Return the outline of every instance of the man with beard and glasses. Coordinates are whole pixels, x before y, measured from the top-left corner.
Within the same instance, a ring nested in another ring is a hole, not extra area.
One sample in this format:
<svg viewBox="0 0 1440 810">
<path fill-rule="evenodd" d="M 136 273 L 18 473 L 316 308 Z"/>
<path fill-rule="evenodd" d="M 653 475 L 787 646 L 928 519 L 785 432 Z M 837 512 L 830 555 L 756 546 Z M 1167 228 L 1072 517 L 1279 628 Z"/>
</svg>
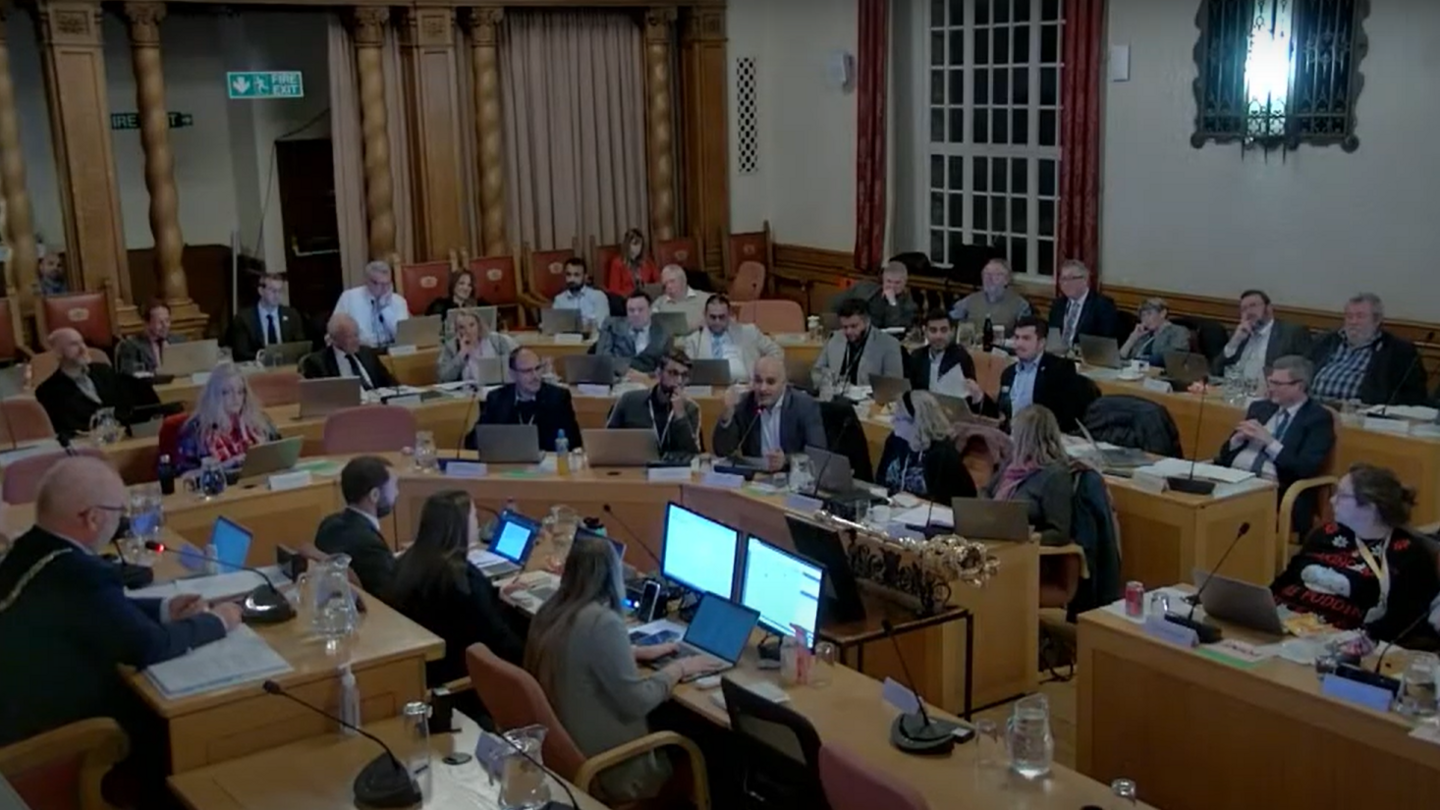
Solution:
<svg viewBox="0 0 1440 810">
<path fill-rule="evenodd" d="M 608 298 L 604 292 L 587 284 L 587 270 L 584 258 L 572 257 L 564 263 L 565 289 L 556 296 L 553 302 L 553 307 L 558 310 L 579 310 L 585 331 L 592 331 L 610 316 L 610 307 Z"/>
<path fill-rule="evenodd" d="M 662 361 L 657 384 L 648 389 L 627 392 L 618 399 L 608 417 L 606 427 L 618 429 L 655 429 L 660 454 L 677 453 L 697 454 L 701 452 L 699 431 L 701 422 L 699 405 L 685 396 L 685 388 L 689 381 L 692 365 L 690 357 L 683 351 L 676 349 L 666 355 Z"/>
<path fill-rule="evenodd" d="M 341 493 L 347 506 L 339 512 L 328 516 L 318 526 L 314 546 L 326 554 L 344 553 L 351 558 L 351 569 L 358 578 L 364 590 L 372 594 L 388 594 L 395 565 L 394 555 L 382 534 L 380 520 L 389 516 L 393 510 L 398 493 L 398 483 L 389 461 L 377 456 L 358 456 L 347 462 L 340 474 Z"/>
</svg>

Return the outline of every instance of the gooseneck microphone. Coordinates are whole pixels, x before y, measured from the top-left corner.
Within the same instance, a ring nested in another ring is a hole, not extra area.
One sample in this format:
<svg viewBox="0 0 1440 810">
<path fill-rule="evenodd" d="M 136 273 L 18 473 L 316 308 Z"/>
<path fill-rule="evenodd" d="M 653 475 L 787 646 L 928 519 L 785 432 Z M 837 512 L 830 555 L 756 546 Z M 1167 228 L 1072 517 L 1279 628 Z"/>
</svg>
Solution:
<svg viewBox="0 0 1440 810">
<path fill-rule="evenodd" d="M 1207 496 L 1214 492 L 1216 482 L 1195 478 L 1195 470 L 1198 463 L 1200 452 L 1199 442 L 1202 434 L 1204 409 L 1208 398 L 1208 384 L 1202 379 L 1201 399 L 1197 409 L 1196 426 L 1192 444 L 1192 462 L 1187 476 L 1167 476 L 1166 482 L 1170 489 L 1187 494 Z M 1245 526 L 1248 531 L 1248 522 Z"/>
<path fill-rule="evenodd" d="M 230 569 L 247 571 L 257 575 L 265 582 L 252 590 L 242 603 L 242 619 L 249 624 L 276 624 L 295 618 L 295 611 L 289 600 L 275 586 L 272 580 L 259 568 L 232 564 L 198 551 L 179 551 L 167 547 L 158 541 L 152 540 L 145 542 L 145 547 L 152 551 L 180 556 L 192 556 Z"/>
<path fill-rule="evenodd" d="M 1222 639 L 1223 633 L 1218 626 L 1195 620 L 1194 615 L 1200 603 L 1200 598 L 1213 580 L 1220 569 L 1243 537 L 1247 535 L 1251 527 L 1250 522 L 1243 522 L 1238 528 L 1236 535 L 1220 559 L 1210 571 L 1205 581 L 1192 597 L 1190 611 L 1184 616 L 1166 613 L 1165 620 L 1195 630 L 1201 643 L 1215 643 Z"/>
<path fill-rule="evenodd" d="M 371 733 L 291 694 L 273 680 L 265 680 L 261 686 L 267 694 L 286 698 L 303 707 L 363 736 L 382 748 L 384 752 L 364 766 L 354 779 L 352 789 L 357 806 L 380 808 L 405 808 L 419 805 L 423 799 L 422 792 L 410 773 L 408 767 L 398 759 L 388 745 Z"/>
<path fill-rule="evenodd" d="M 902 752 L 922 755 L 944 755 L 952 751 L 956 740 L 954 733 L 961 727 L 952 722 L 932 718 L 927 712 L 924 701 L 915 688 L 915 683 L 894 633 L 892 623 L 887 619 L 882 619 L 881 626 L 885 634 L 891 641 L 905 677 L 905 685 L 915 697 L 918 711 L 898 715 L 892 723 L 890 731 L 890 742 Z"/>
</svg>

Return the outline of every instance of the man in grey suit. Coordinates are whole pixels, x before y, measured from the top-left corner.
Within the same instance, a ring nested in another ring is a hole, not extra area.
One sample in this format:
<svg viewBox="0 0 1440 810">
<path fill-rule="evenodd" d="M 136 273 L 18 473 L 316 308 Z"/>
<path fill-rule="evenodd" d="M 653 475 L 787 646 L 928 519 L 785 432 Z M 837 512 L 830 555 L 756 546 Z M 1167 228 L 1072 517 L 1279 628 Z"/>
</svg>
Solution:
<svg viewBox="0 0 1440 810">
<path fill-rule="evenodd" d="M 1242 378 L 1263 384 L 1266 369 L 1272 366 L 1277 358 L 1292 355 L 1307 357 L 1310 346 L 1310 333 L 1304 325 L 1275 321 L 1271 299 L 1264 291 L 1252 289 L 1242 293 L 1239 303 L 1240 322 L 1223 351 L 1214 361 L 1214 373 L 1223 374 L 1230 366 L 1239 366 Z"/>
<path fill-rule="evenodd" d="M 753 324 L 739 324 L 732 321 L 730 298 L 722 293 L 709 296 L 704 308 L 704 327 L 688 335 L 684 341 L 685 352 L 693 359 L 723 359 L 729 361 L 733 381 L 742 382 L 750 379 L 755 362 L 761 357 L 783 357 L 783 351 L 772 339 L 764 334 Z"/>
<path fill-rule="evenodd" d="M 768 470 L 782 470 L 789 454 L 804 452 L 807 446 L 828 448 L 819 404 L 806 392 L 789 387 L 783 360 L 775 357 L 761 357 L 755 364 L 750 391 L 742 395 L 738 388 L 731 387 L 724 396 L 724 409 L 714 429 L 712 444 L 717 457 L 740 456 L 763 459 Z"/>
<path fill-rule="evenodd" d="M 651 319 L 651 298 L 642 291 L 636 290 L 626 299 L 626 317 L 612 317 L 606 321 L 600 331 L 594 354 L 629 359 L 631 379 L 643 379 L 658 369 L 661 359 L 672 349 L 672 338 L 668 331 Z"/>
<path fill-rule="evenodd" d="M 854 385 L 869 385 L 870 376 L 905 377 L 905 372 L 901 345 L 896 338 L 871 327 L 870 312 L 865 301 L 852 299 L 842 302 L 839 313 L 841 330 L 830 337 L 811 372 L 817 388 L 822 378 L 828 373 L 837 386 Z"/>
<path fill-rule="evenodd" d="M 685 396 L 685 387 L 689 381 L 692 365 L 691 358 L 683 351 L 675 348 L 663 358 L 657 384 L 650 389 L 629 391 L 621 395 L 612 408 L 606 423 L 606 428 L 625 429 L 649 429 L 655 432 L 660 453 L 679 453 L 698 454 L 702 451 L 700 433 L 701 419 L 699 405 Z"/>
</svg>

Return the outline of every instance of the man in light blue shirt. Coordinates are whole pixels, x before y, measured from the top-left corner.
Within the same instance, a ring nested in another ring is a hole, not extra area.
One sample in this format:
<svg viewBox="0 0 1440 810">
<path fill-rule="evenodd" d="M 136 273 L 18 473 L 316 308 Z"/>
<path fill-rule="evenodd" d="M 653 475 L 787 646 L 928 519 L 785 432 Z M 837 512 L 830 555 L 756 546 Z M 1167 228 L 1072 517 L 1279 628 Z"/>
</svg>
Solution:
<svg viewBox="0 0 1440 810">
<path fill-rule="evenodd" d="M 1017 362 L 1006 368 L 1001 376 L 998 403 L 985 402 L 985 408 L 1008 423 L 1018 413 L 1033 404 L 1044 405 L 1054 413 L 1062 431 L 1072 431 L 1088 403 L 1088 392 L 1079 377 L 1073 361 L 1045 351 L 1049 329 L 1045 320 L 1032 316 L 1019 318 L 1014 329 L 1014 350 Z"/>
<path fill-rule="evenodd" d="M 592 331 L 609 317 L 610 312 L 609 301 L 605 293 L 586 284 L 587 271 L 584 259 L 577 257 L 572 257 L 565 262 L 564 269 L 566 288 L 555 297 L 553 304 L 555 309 L 581 311 L 582 327 L 587 331 Z"/>
</svg>

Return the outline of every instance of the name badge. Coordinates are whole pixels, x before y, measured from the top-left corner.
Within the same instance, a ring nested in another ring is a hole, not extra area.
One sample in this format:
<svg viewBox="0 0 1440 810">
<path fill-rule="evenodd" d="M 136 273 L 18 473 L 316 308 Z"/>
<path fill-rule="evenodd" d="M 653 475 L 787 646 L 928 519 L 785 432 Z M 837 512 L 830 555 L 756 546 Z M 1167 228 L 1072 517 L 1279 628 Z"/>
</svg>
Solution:
<svg viewBox="0 0 1440 810">
<path fill-rule="evenodd" d="M 1146 618 L 1143 627 L 1146 634 L 1161 641 L 1185 648 L 1195 648 L 1199 645 L 1198 633 L 1192 628 L 1165 620 L 1162 616 L 1151 615 Z"/>
<path fill-rule="evenodd" d="M 464 461 L 450 461 L 444 464 L 444 474 L 449 477 L 474 478 L 481 478 L 488 475 L 488 467 L 485 463 Z"/>
<path fill-rule="evenodd" d="M 701 482 L 706 485 L 723 488 L 738 489 L 744 485 L 745 481 L 743 475 L 716 472 L 710 471 L 705 474 Z"/>
<path fill-rule="evenodd" d="M 271 475 L 268 479 L 268 488 L 272 491 L 279 491 L 299 488 L 309 485 L 312 481 L 311 471 L 306 470 L 298 470 Z"/>
<path fill-rule="evenodd" d="M 1170 384 L 1162 380 L 1147 377 L 1142 382 L 1142 387 L 1144 390 L 1158 393 L 1169 393 L 1173 390 Z"/>
<path fill-rule="evenodd" d="M 568 345 L 577 345 L 583 343 L 584 339 L 583 335 L 579 333 L 558 333 L 553 336 L 553 341 L 555 344 Z"/>
<path fill-rule="evenodd" d="M 689 482 L 693 474 L 690 466 L 678 466 L 676 467 L 655 467 L 647 469 L 647 481 L 678 482 Z"/>
<path fill-rule="evenodd" d="M 406 356 L 415 355 L 419 349 L 414 345 L 391 345 L 388 349 L 388 354 L 392 356 Z"/>
<path fill-rule="evenodd" d="M 805 513 L 812 513 L 822 509 L 824 505 L 822 501 L 818 499 L 809 497 L 798 493 L 792 493 L 786 498 L 785 507 L 789 509 Z"/>
</svg>

